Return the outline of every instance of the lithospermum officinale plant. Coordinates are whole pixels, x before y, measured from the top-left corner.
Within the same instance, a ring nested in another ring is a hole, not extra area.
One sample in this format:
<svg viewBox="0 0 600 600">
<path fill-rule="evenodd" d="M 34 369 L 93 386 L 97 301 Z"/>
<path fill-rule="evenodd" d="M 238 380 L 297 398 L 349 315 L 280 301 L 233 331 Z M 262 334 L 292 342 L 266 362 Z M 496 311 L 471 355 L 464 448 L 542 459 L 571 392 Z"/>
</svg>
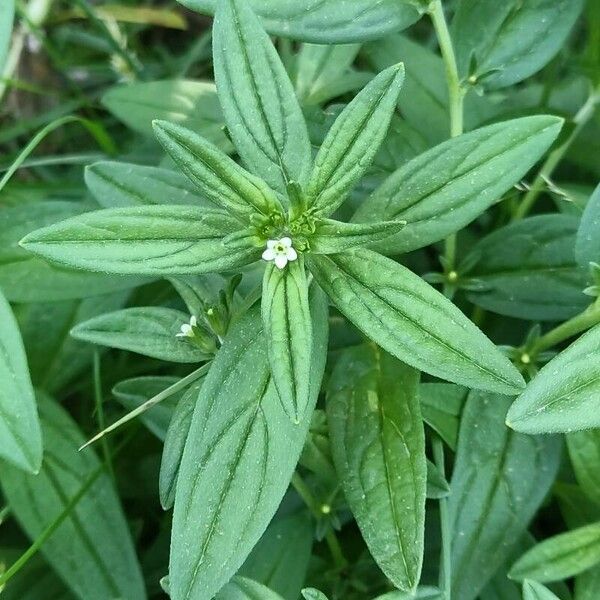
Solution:
<svg viewBox="0 0 600 600">
<path fill-rule="evenodd" d="M 289 68 L 290 44 L 277 51 L 268 33 L 286 33 L 286 15 L 243 0 L 221 0 L 205 8 L 214 12 L 212 55 L 216 88 L 227 136 L 159 118 L 151 126 L 173 169 L 102 162 L 87 168 L 85 181 L 104 209 L 75 211 L 63 206 L 20 240 L 21 250 L 51 263 L 58 273 L 95 273 L 116 290 L 167 279 L 190 313 L 163 306 L 122 308 L 124 300 L 81 320 L 71 332 L 76 340 L 139 352 L 155 359 L 204 364 L 183 377 L 125 379 L 114 392 L 132 412 L 98 434 L 94 441 L 162 401 L 177 399 L 164 432 L 150 419 L 148 427 L 165 439 L 159 481 L 161 506 L 173 510 L 168 574 L 160 582 L 173 600 L 294 599 L 301 589 L 286 591 L 285 574 L 260 580 L 260 547 L 283 553 L 279 539 L 315 529 L 334 559 L 335 569 L 320 581 L 333 598 L 369 597 L 370 588 L 350 572 L 335 531 L 354 520 L 380 573 L 373 589 L 384 598 L 490 599 L 484 587 L 502 568 L 523 585 L 524 599 L 555 598 L 543 583 L 579 573 L 563 553 L 586 540 L 600 548 L 597 522 L 534 546 L 525 531 L 556 475 L 561 448 L 556 439 L 510 434 L 505 425 L 529 434 L 581 430 L 596 369 L 586 359 L 599 348 L 597 327 L 555 358 L 552 347 L 600 321 L 597 303 L 545 335 L 536 325 L 517 346 L 497 347 L 452 300 L 460 292 L 476 305 L 480 322 L 486 310 L 509 316 L 549 321 L 571 317 L 571 307 L 528 298 L 516 314 L 510 284 L 499 282 L 507 257 L 515 263 L 530 261 L 529 235 L 548 235 L 547 245 L 576 231 L 568 214 L 523 218 L 543 185 L 565 196 L 549 179 L 554 162 L 527 193 L 510 222 L 472 246 L 462 262 L 456 261 L 456 236 L 516 187 L 559 136 L 564 119 L 546 113 L 497 120 L 491 106 L 481 104 L 483 125 L 464 134 L 463 103 L 520 81 L 544 66 L 553 50 L 520 50 L 507 32 L 496 49 L 478 38 L 477 14 L 489 21 L 499 18 L 492 2 L 458 1 L 451 38 L 439 0 L 402 2 L 395 16 L 406 25 L 424 12 L 431 16 L 446 68 L 451 139 L 401 134 L 421 149 L 370 188 L 373 165 L 386 149 L 404 94 L 418 93 L 418 76 L 397 59 L 416 53 L 424 64 L 440 66 L 405 38 L 385 38 L 369 49 L 377 75 L 338 77 L 339 96 L 355 90 L 353 99 L 323 116 L 327 126 L 312 150 L 319 123 L 309 108 L 320 92 L 301 85 L 303 73 Z M 19 490 L 21 471 L 39 472 L 62 494 L 52 470 L 42 465 L 42 435 L 59 443 L 66 430 L 71 444 L 87 446 L 61 409 L 40 391 L 41 430 L 29 374 L 13 364 L 26 365 L 17 323 L 2 297 L 4 366 L 24 403 L 6 425 L 0 420 L 0 456 L 10 464 L 1 478 L 7 501 L 27 532 L 51 544 L 53 533 L 100 479 L 115 519 L 106 518 L 106 527 L 126 528 L 102 464 L 82 451 L 80 469 L 92 474 L 81 491 L 71 485 L 62 515 L 47 530 L 17 507 L 28 503 Z M 79 598 L 146 597 L 129 540 L 100 568 L 93 597 L 80 580 L 68 585 Z M 426 498 L 438 498 L 442 553 L 436 588 L 423 583 Z M 597 190 L 577 233 L 578 262 L 591 266 L 594 279 L 585 292 L 598 297 Z M 442 272 L 419 276 L 399 261 L 443 241 Z M 549 10 L 555 38 L 563 42 L 582 6 L 577 0 Z M 302 50 L 331 75 L 345 52 L 356 55 L 349 45 L 330 51 L 309 44 Z M 335 37 L 335 20 L 318 35 L 299 17 L 301 37 Z M 457 453 L 451 484 L 446 482 L 444 444 Z M 330 349 L 329 330 L 344 325 L 345 344 Z M 370 571 L 373 560 L 358 558 L 351 569 Z M 304 588 L 306 600 L 327 600 L 319 590 Z M 48 559 L 64 580 L 69 581 L 68 566 Z M 312 511 L 312 525 L 297 508 L 300 500 Z M 326 410 L 316 409 L 321 388 L 326 387 Z M 337 360 L 325 377 L 328 347 Z M 524 17 L 514 6 L 505 23 Z M 420 382 L 420 373 L 449 383 Z M 366 38 L 384 37 L 384 30 L 367 33 Z M 600 425 L 598 417 L 589 417 L 585 426 Z M 574 378 L 573 364 L 587 363 Z M 62 464 L 51 452 L 44 462 Z M 428 446 L 423 422 L 432 428 Z M 485 463 L 489 478 L 478 470 Z"/>
</svg>

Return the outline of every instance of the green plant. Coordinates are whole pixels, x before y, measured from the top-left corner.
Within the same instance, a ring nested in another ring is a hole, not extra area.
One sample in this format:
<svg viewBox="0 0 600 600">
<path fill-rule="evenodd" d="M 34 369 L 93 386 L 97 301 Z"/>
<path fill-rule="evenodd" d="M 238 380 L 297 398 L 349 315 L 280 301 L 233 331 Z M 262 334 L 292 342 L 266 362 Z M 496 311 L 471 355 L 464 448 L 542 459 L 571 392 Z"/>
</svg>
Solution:
<svg viewBox="0 0 600 600">
<path fill-rule="evenodd" d="M 599 188 L 555 183 L 552 176 L 565 156 L 597 180 L 598 166 L 572 153 L 583 132 L 599 130 L 594 108 L 600 102 L 597 9 L 590 3 L 587 26 L 588 47 L 554 59 L 584 10 L 581 0 L 508 2 L 458 0 L 450 28 L 441 1 L 400 0 L 286 4 L 240 0 L 188 0 L 190 8 L 213 13 L 212 56 L 215 84 L 175 78 L 113 87 L 103 95 L 103 106 L 145 141 L 132 154 L 151 148 L 151 161 L 116 160 L 112 126 L 91 115 L 53 119 L 9 165 L 0 186 L 7 205 L 0 216 L 0 364 L 0 480 L 8 508 L 34 543 L 0 577 L 8 592 L 42 565 L 30 560 L 39 550 L 76 598 L 146 598 L 145 583 L 177 600 L 307 598 L 431 598 L 489 600 L 500 586 L 511 597 L 537 598 L 568 597 L 564 588 L 543 584 L 577 576 L 577 600 L 588 600 L 597 588 L 598 481 L 585 469 L 587 457 L 598 460 L 596 426 L 600 332 L 598 216 Z M 20 202 L 14 172 L 40 167 L 27 156 L 46 135 L 68 123 L 80 123 L 107 154 L 84 169 L 87 194 Z M 156 536 L 140 567 L 118 497 L 144 499 L 135 488 L 146 448 L 162 462 L 148 466 L 164 511 L 173 508 L 172 523 L 138 510 L 140 522 Z M 84 0 L 77 0 L 78 11 L 102 34 L 121 73 L 141 78 L 151 74 L 105 16 Z M 527 530 L 546 498 L 556 498 L 568 529 L 536 543 Z M 425 15 L 429 16 L 441 55 L 397 32 Z M 95 425 L 58 405 L 51 393 L 77 408 L 86 393 L 90 366 Z M 560 473 L 561 442 L 545 433 L 565 433 L 577 487 Z M 108 427 L 103 389 L 108 382 L 120 407 Z M 587 92 L 577 112 L 553 85 L 579 90 Z M 559 79 L 569 58 L 584 67 L 575 85 Z M 174 19 L 171 12 L 141 13 L 130 7 L 127 18 Z M 590 505 L 585 520 L 567 513 L 582 495 Z M 207 63 L 207 37 L 194 44 L 186 69 L 200 54 Z M 558 208 L 528 217 L 543 194 Z M 523 181 L 546 153 L 550 152 L 531 185 Z M 101 430 L 87 444 L 79 428 Z M 560 353 L 560 344 L 585 331 L 582 337 Z M 81 571 L 69 561 L 70 550 L 82 558 Z M 537 75 L 529 90 L 514 85 Z M 143 451 L 128 456 L 140 435 Z M 23 28 L 37 25 L 23 10 Z M 98 441 L 102 460 L 88 446 Z M 149 433 L 136 431 L 135 416 Z M 269 34 L 283 36 L 277 48 Z"/>
</svg>

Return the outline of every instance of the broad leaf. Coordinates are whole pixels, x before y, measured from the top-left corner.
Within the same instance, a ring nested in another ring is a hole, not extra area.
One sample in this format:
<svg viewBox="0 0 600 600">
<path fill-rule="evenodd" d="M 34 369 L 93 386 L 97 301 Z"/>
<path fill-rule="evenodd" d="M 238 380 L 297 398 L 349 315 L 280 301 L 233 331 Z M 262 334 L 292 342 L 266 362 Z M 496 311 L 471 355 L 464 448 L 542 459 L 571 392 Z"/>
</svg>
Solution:
<svg viewBox="0 0 600 600">
<path fill-rule="evenodd" d="M 406 28 L 419 18 L 419 13 L 412 4 L 403 0 L 353 0 L 352 4 L 348 4 L 341 0 L 331 0 L 316 4 L 310 0 L 297 0 L 281 2 L 281 0 L 252 0 L 251 4 L 263 20 L 267 29 L 271 33 L 305 41 L 319 43 L 344 43 L 379 38 L 392 31 L 396 31 Z M 179 0 L 182 4 L 204 13 L 213 14 L 219 0 Z"/>
<path fill-rule="evenodd" d="M 223 243 L 223 238 L 239 231 L 240 222 L 223 211 L 187 206 L 162 206 L 156 205 L 107 209 L 81 215 L 30 233 L 21 241 L 21 245 L 28 250 L 64 265 L 91 270 L 125 274 L 141 274 L 164 275 L 218 271 L 241 266 L 254 261 L 260 253 L 249 240 L 242 240 L 234 247 L 226 247 Z"/>
<path fill-rule="evenodd" d="M 421 383 L 419 391 L 423 421 L 433 429 L 452 450 L 456 450 L 461 412 L 468 392 L 466 388 L 452 384 L 442 383 Z"/>
<path fill-rule="evenodd" d="M 302 586 L 305 580 L 309 564 L 313 542 L 314 526 L 310 517 L 305 511 L 274 520 L 269 526 L 238 572 L 239 575 L 250 577 L 282 596 L 286 600 L 298 600 Z"/>
<path fill-rule="evenodd" d="M 217 5 L 213 29 L 213 55 L 215 78 L 228 130 L 242 159 L 252 172 L 264 179 L 273 189 L 285 194 L 288 181 L 294 181 L 303 184 L 307 178 L 311 163 L 311 152 L 306 125 L 291 83 L 279 56 L 259 20 L 244 0 L 223 0 Z"/>
<path fill-rule="evenodd" d="M 360 49 L 360 44 L 328 45 L 303 44 L 296 58 L 294 82 L 297 96 L 303 106 L 321 104 L 352 91 L 360 89 L 366 85 L 372 77 L 371 73 L 360 72 L 352 69 L 351 67 Z"/>
<path fill-rule="evenodd" d="M 523 388 L 522 379 L 516 370 L 484 334 L 453 304 L 419 277 L 398 263 L 368 250 L 358 249 L 347 253 L 326 256 L 311 255 L 310 268 L 317 281 L 341 312 L 365 334 L 388 352 L 414 367 L 441 378 L 472 387 L 478 387 L 502 393 L 513 393 Z"/>
<path fill-rule="evenodd" d="M 268 525 L 287 488 L 304 443 L 310 420 L 308 410 L 303 421 L 296 426 L 284 412 L 271 378 L 258 306 L 233 325 L 206 378 L 198 399 L 182 460 L 176 491 L 171 549 L 170 586 L 172 600 L 210 600 L 239 568 Z M 310 404 L 314 405 L 319 388 L 326 355 L 327 317 L 326 302 L 317 287 L 312 294 L 311 309 L 314 330 L 311 375 Z"/>
<path fill-rule="evenodd" d="M 578 224 L 576 217 L 566 215 L 552 214 L 531 217 L 499 229 L 479 241 L 471 251 L 478 260 L 475 267 L 467 274 L 483 284 L 481 290 L 468 293 L 469 300 L 482 308 L 505 315 L 528 320 L 562 320 L 567 319 L 582 311 L 591 300 L 581 293 L 586 286 L 587 272 L 576 264 L 573 250 Z"/>
<path fill-rule="evenodd" d="M 244 577 L 236 576 L 216 595 L 215 600 L 282 600 L 280 595 L 258 582 Z"/>
<path fill-rule="evenodd" d="M 512 432 L 503 425 L 510 398 L 478 392 L 471 392 L 464 409 L 454 470 L 451 482 L 449 505 L 452 526 L 452 596 L 464 600 L 473 600 L 509 556 L 523 534 L 554 480 L 559 465 L 561 445 L 560 440 L 552 437 L 531 437 Z"/>
<path fill-rule="evenodd" d="M 102 102 L 109 111 L 133 130 L 149 137 L 153 136 L 152 121 L 158 119 L 184 124 L 199 133 L 222 149 L 228 150 L 232 147 L 223 130 L 224 119 L 213 83 L 188 80 L 169 80 L 163 81 L 141 82 L 122 84 L 109 89 L 102 97 Z"/>
<path fill-rule="evenodd" d="M 18 327 L 10 306 L 0 290 L 0 457 L 21 469 L 34 473 L 39 470 L 42 460 L 42 440 L 35 399 L 22 340 Z"/>
<path fill-rule="evenodd" d="M 103 600 L 122 597 L 131 600 L 144 600 L 146 596 L 142 576 L 127 524 L 111 481 L 107 474 L 98 472 L 103 468 L 91 449 L 78 452 L 85 439 L 67 413 L 50 399 L 45 398 L 39 403 L 45 443 L 44 459 L 41 471 L 37 476 L 28 475 L 3 464 L 0 478 L 4 492 L 12 512 L 30 538 L 35 539 L 66 510 L 69 503 L 86 485 L 91 486 L 41 548 L 43 555 L 80 600 Z"/>
<path fill-rule="evenodd" d="M 206 198 L 219 208 L 223 208 L 236 215 L 247 218 L 254 211 L 268 214 L 280 206 L 275 195 L 264 182 L 246 171 L 216 147 L 189 129 L 164 121 L 154 121 L 154 130 L 158 139 L 173 160 L 198 188 Z"/>
<path fill-rule="evenodd" d="M 509 573 L 510 577 L 520 581 L 526 578 L 535 580 L 542 583 L 565 579 L 584 571 L 600 562 L 600 523 L 594 523 L 546 539 L 535 546 L 521 557 L 512 567 Z"/>
<path fill-rule="evenodd" d="M 404 77 L 404 70 L 401 63 L 387 69 L 378 75 L 360 92 L 354 98 L 336 119 L 317 154 L 306 192 L 308 205 L 318 216 L 329 216 L 342 204 L 353 187 L 369 167 L 375 156 L 387 132 L 397 101 Z"/>
<path fill-rule="evenodd" d="M 285 412 L 296 423 L 303 421 L 309 404 L 310 372 L 310 358 L 312 346 L 312 328 L 308 297 L 308 286 L 302 256 L 297 261 L 291 262 L 283 269 L 279 269 L 272 262 L 267 265 L 263 279 L 262 308 L 263 326 L 272 378 Z"/>
<path fill-rule="evenodd" d="M 575 476 L 580 487 L 588 498 L 600 506 L 600 430 L 596 429 L 569 433 L 565 436 L 569 453 Z"/>
<path fill-rule="evenodd" d="M 46 201 L 38 203 L 26 204 L 0 210 L 0 285 L 10 302 L 51 302 L 89 297 L 131 288 L 146 281 L 139 277 L 110 276 L 102 273 L 88 273 L 51 264 L 18 246 L 22 237 L 32 231 L 85 212 L 91 206 L 77 202 L 54 201 Z"/>
<path fill-rule="evenodd" d="M 85 181 L 88 188 L 102 207 L 108 208 L 152 204 L 176 204 L 210 206 L 206 199 L 199 195 L 197 189 L 183 176 L 177 172 L 171 170 L 160 168 L 113 161 L 101 161 L 93 164 L 85 168 Z"/>
<path fill-rule="evenodd" d="M 397 233 L 407 224 L 403 221 L 389 221 L 377 223 L 353 224 L 327 219 L 323 219 L 317 224 L 315 232 L 309 241 L 311 252 L 319 254 L 329 254 L 342 252 L 356 247 L 363 246 L 377 242 Z"/>
<path fill-rule="evenodd" d="M 546 587 L 536 581 L 526 579 L 523 583 L 523 600 L 560 600 L 557 596 Z"/>
<path fill-rule="evenodd" d="M 74 327 L 71 334 L 75 339 L 109 347 L 122 349 L 162 360 L 185 363 L 193 363 L 205 360 L 210 357 L 185 337 L 176 337 L 181 325 L 188 322 L 189 316 L 182 312 L 164 307 L 133 307 L 97 316 Z"/>
<path fill-rule="evenodd" d="M 428 245 L 464 227 L 484 211 L 523 177 L 548 148 L 560 130 L 563 120 L 552 116 L 532 116 L 494 124 L 451 139 L 425 152 L 396 171 L 360 206 L 353 219 L 356 223 L 386 220 L 406 220 L 408 224 L 400 233 L 377 244 L 376 249 L 389 254 L 404 252 Z"/>
<path fill-rule="evenodd" d="M 185 443 L 188 436 L 193 414 L 200 389 L 200 383 L 196 383 L 186 390 L 177 403 L 169 423 L 164 442 L 159 478 L 159 494 L 162 507 L 167 510 L 173 506 L 175 499 L 175 492 Z"/>
<path fill-rule="evenodd" d="M 118 292 L 112 294 L 62 302 L 44 303 L 32 303 L 19 306 L 18 319 L 27 353 L 31 376 L 34 386 L 53 393 L 71 382 L 79 374 L 91 365 L 94 354 L 100 350 L 96 347 L 76 340 L 70 336 L 70 332 L 76 325 L 99 315 L 122 308 L 127 299 L 128 292 Z"/>
<path fill-rule="evenodd" d="M 344 352 L 339 359 L 328 387 L 327 412 L 334 462 L 343 486 L 345 496 L 371 553 L 382 570 L 397 588 L 406 592 L 414 590 L 419 580 L 423 557 L 427 471 L 425 453 L 425 439 L 418 396 L 419 373 L 373 346 L 361 346 Z"/>
<path fill-rule="evenodd" d="M 597 234 L 600 229 L 600 184 L 594 191 L 586 205 L 577 234 L 575 249 L 575 253 L 577 260 L 582 266 L 587 267 L 590 262 L 600 263 L 600 235 Z"/>
<path fill-rule="evenodd" d="M 501 3 L 494 0 L 460 0 L 452 24 L 452 33 L 459 70 L 462 77 L 474 76 L 480 78 L 485 86 L 494 89 L 508 86 L 527 78 L 542 68 L 561 49 L 583 6 L 583 0 L 507 0 Z M 470 72 L 471 64 L 475 65 L 474 71 Z"/>
<path fill-rule="evenodd" d="M 600 362 L 597 358 L 600 354 L 600 325 L 597 325 L 568 347 L 541 369 L 539 373 L 512 405 L 507 416 L 507 424 L 517 431 L 533 434 L 556 432 L 570 432 L 600 426 Z"/>
</svg>

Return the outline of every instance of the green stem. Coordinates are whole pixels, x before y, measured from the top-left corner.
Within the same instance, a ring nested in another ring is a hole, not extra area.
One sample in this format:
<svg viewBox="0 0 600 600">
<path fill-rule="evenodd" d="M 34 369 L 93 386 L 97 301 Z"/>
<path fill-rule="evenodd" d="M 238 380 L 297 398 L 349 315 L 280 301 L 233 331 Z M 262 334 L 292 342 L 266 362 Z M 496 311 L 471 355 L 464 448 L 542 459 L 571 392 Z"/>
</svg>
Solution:
<svg viewBox="0 0 600 600">
<path fill-rule="evenodd" d="M 295 490 L 315 517 L 316 519 L 320 519 L 324 516 L 320 506 L 310 490 L 300 475 L 297 472 L 292 476 L 291 483 Z M 326 534 L 325 538 L 335 564 L 338 569 L 344 569 L 348 564 L 338 540 L 333 530 L 329 529 Z"/>
<path fill-rule="evenodd" d="M 445 67 L 449 98 L 450 130 L 451 137 L 455 137 L 463 133 L 464 126 L 463 122 L 464 114 L 463 106 L 464 102 L 464 90 L 461 84 L 453 45 L 442 5 L 441 0 L 433 0 L 429 8 L 429 14 L 434 27 Z M 456 259 L 456 246 L 457 234 L 455 233 L 446 238 L 444 251 L 446 272 L 454 271 Z M 451 288 L 448 283 L 444 283 L 444 292 L 446 296 L 451 296 Z"/>
<path fill-rule="evenodd" d="M 589 329 L 594 326 L 600 323 L 600 298 L 583 312 L 553 329 L 541 337 L 539 339 L 532 349 L 531 353 L 535 355 L 549 349 L 570 338 Z"/>
<path fill-rule="evenodd" d="M 439 580 L 439 586 L 444 591 L 444 600 L 451 600 L 451 587 L 452 579 L 451 556 L 451 541 L 450 522 L 448 502 L 448 498 L 444 497 L 439 499 L 440 515 L 440 524 L 442 541 L 441 564 Z M 443 443 L 439 437 L 435 436 L 432 442 L 433 451 L 435 463 L 441 474 L 445 477 L 444 452 Z"/>
<path fill-rule="evenodd" d="M 570 147 L 581 131 L 594 115 L 597 105 L 600 104 L 600 87 L 592 92 L 583 106 L 582 106 L 573 119 L 575 126 L 568 138 L 559 146 L 549 154 L 533 183 L 514 212 L 513 221 L 519 220 L 525 217 L 531 210 L 542 191 L 546 188 L 546 182 L 550 177 Z"/>
</svg>

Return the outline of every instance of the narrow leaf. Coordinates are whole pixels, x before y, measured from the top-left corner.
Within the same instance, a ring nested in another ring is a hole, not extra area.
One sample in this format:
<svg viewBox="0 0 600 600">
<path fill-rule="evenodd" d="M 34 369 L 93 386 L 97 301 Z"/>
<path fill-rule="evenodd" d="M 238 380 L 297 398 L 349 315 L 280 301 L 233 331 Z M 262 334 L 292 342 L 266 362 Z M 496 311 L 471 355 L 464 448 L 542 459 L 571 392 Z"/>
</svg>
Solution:
<svg viewBox="0 0 600 600">
<path fill-rule="evenodd" d="M 162 275 L 209 272 L 238 267 L 254 261 L 261 253 L 249 242 L 226 248 L 222 242 L 225 236 L 239 231 L 240 223 L 225 212 L 190 206 L 161 206 L 157 205 L 108 209 L 80 215 L 30 233 L 21 241 L 21 245 L 28 250 L 63 265 L 91 270 L 125 274 L 143 274 Z"/>
<path fill-rule="evenodd" d="M 283 600 L 280 595 L 258 582 L 244 577 L 236 576 L 226 585 L 222 589 L 216 596 L 214 600 Z"/>
<path fill-rule="evenodd" d="M 600 562 L 600 523 L 594 523 L 546 539 L 535 546 L 527 552 L 514 564 L 509 573 L 510 578 L 520 581 L 526 578 L 535 580 L 542 583 L 565 579 L 584 571 Z"/>
<path fill-rule="evenodd" d="M 398 235 L 377 244 L 378 249 L 389 254 L 405 252 L 431 244 L 466 226 L 522 178 L 548 148 L 558 134 L 563 123 L 562 119 L 552 116 L 532 116 L 494 124 L 451 139 L 427 151 L 398 169 L 361 205 L 353 218 L 354 222 L 367 222 L 387 220 L 406 220 L 408 224 Z"/>
<path fill-rule="evenodd" d="M 245 0 L 223 0 L 217 4 L 213 29 L 213 58 L 216 84 L 229 132 L 242 159 L 252 172 L 264 179 L 272 188 L 284 195 L 287 183 L 294 181 L 303 184 L 307 178 L 311 163 L 311 150 L 306 125 L 291 83 L 279 56 L 260 22 Z"/>
<path fill-rule="evenodd" d="M 101 161 L 93 164 L 85 168 L 85 181 L 88 188 L 102 207 L 107 208 L 153 204 L 176 204 L 210 206 L 206 199 L 199 195 L 197 189 L 183 176 L 177 172 L 167 169 L 113 161 Z"/>
<path fill-rule="evenodd" d="M 554 437 L 533 437 L 514 433 L 502 425 L 510 402 L 510 398 L 479 392 L 471 392 L 464 408 L 449 500 L 452 535 L 452 597 L 468 600 L 474 600 L 486 584 L 509 557 L 525 532 L 531 519 L 541 504 L 554 480 L 560 461 L 561 441 Z"/>
<path fill-rule="evenodd" d="M 320 148 L 307 187 L 307 199 L 309 207 L 317 214 L 327 216 L 333 213 L 343 202 L 353 187 L 369 167 L 375 156 L 388 130 L 391 118 L 394 112 L 404 77 L 404 67 L 400 64 L 391 67 L 382 72 L 369 83 L 350 103 L 337 118 Z"/>
<path fill-rule="evenodd" d="M 571 462 L 578 484 L 587 497 L 600 507 L 600 430 L 596 429 L 588 430 L 570 433 L 565 436 Z"/>
<path fill-rule="evenodd" d="M 523 600 L 560 600 L 557 596 L 546 587 L 536 581 L 526 579 L 523 583 Z"/>
<path fill-rule="evenodd" d="M 210 357 L 185 337 L 175 337 L 182 325 L 189 320 L 188 315 L 177 310 L 161 307 L 133 307 L 101 315 L 79 324 L 70 333 L 76 339 L 114 348 L 118 348 L 163 360 L 185 363 L 193 363 L 205 360 Z"/>
<path fill-rule="evenodd" d="M 297 261 L 291 262 L 283 269 L 278 268 L 272 263 L 268 264 L 264 274 L 262 304 L 262 316 L 269 361 L 274 384 L 285 411 L 295 423 L 303 422 L 309 401 L 310 358 L 312 343 L 312 329 L 308 298 L 308 286 L 301 256 Z"/>
<path fill-rule="evenodd" d="M 539 373 L 512 405 L 507 416 L 507 424 L 517 431 L 533 434 L 557 432 L 570 432 L 600 426 L 600 360 L 600 324 L 581 337 L 542 368 Z"/>
<path fill-rule="evenodd" d="M 171 548 L 170 587 L 172 600 L 210 600 L 239 568 L 268 525 L 286 490 L 303 446 L 310 421 L 310 409 L 300 425 L 293 424 L 283 410 L 270 375 L 259 310 L 257 306 L 234 324 L 216 358 L 200 392 L 183 456 L 176 490 Z M 325 300 L 317 287 L 311 295 L 311 312 L 314 322 L 313 350 L 311 356 L 311 379 L 310 404 L 314 405 L 319 390 L 326 355 L 327 309 Z"/>
<path fill-rule="evenodd" d="M 7 300 L 0 290 L 0 457 L 21 469 L 33 473 L 39 470 L 42 460 L 42 440 L 34 393 L 31 382 L 26 356 L 18 326 Z"/>
<path fill-rule="evenodd" d="M 414 590 L 419 580 L 423 557 L 427 471 L 425 453 L 425 440 L 418 397 L 418 373 L 372 345 L 344 351 L 337 364 L 328 387 L 327 411 L 334 462 L 343 486 L 345 495 L 371 553 L 382 570 L 398 589 L 408 592 Z"/>
<path fill-rule="evenodd" d="M 587 267 L 590 262 L 600 263 L 600 236 L 597 234 L 600 229 L 600 185 L 598 185 L 587 202 L 577 234 L 575 249 L 575 253 L 577 260 L 582 266 Z"/>
<path fill-rule="evenodd" d="M 523 388 L 522 378 L 512 365 L 483 333 L 452 303 L 417 276 L 401 265 L 369 250 L 359 249 L 347 253 L 325 256 L 311 255 L 310 268 L 318 282 L 341 312 L 365 334 L 388 352 L 412 366 L 436 376 L 465 385 L 505 393 L 513 393 Z"/>
<path fill-rule="evenodd" d="M 406 221 L 389 221 L 377 223 L 358 224 L 342 222 L 328 219 L 324 219 L 318 223 L 314 234 L 310 239 L 310 251 L 319 254 L 329 254 L 342 252 L 357 247 L 368 245 L 384 239 L 399 232 L 406 225 Z"/>
<path fill-rule="evenodd" d="M 192 131 L 181 126 L 164 121 L 153 122 L 156 137 L 173 160 L 206 197 L 215 205 L 241 217 L 248 217 L 254 210 L 266 214 L 280 206 L 275 195 L 263 181 L 249 173 L 216 147 L 206 140 Z"/>
</svg>

